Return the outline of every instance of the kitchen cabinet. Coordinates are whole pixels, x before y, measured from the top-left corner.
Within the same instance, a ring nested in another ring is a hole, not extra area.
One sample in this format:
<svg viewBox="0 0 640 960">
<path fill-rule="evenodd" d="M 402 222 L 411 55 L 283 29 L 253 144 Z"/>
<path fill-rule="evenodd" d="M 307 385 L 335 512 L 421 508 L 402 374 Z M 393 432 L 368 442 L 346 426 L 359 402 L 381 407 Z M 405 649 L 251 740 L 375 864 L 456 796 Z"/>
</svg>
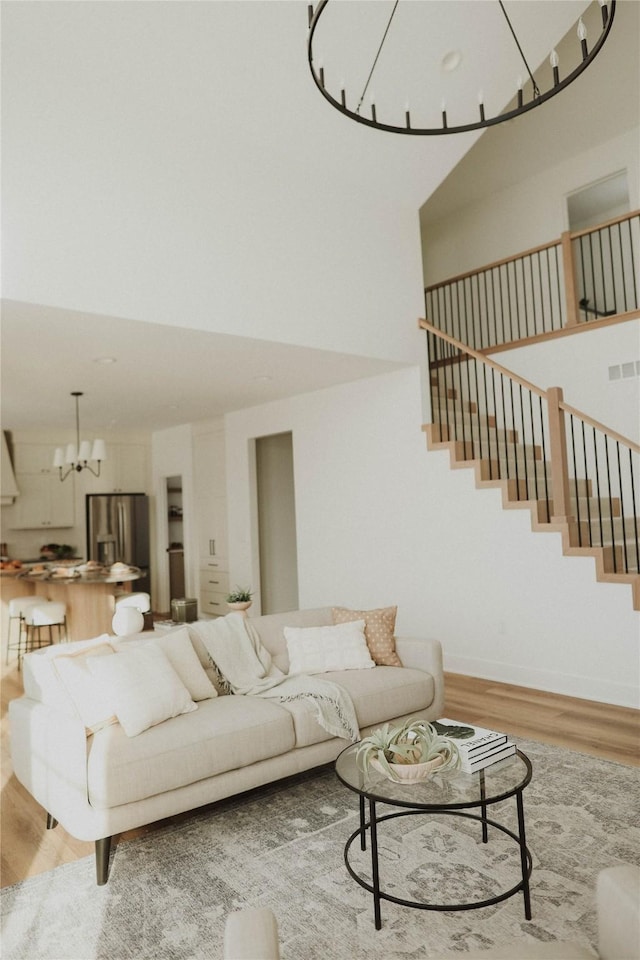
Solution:
<svg viewBox="0 0 640 960">
<path fill-rule="evenodd" d="M 107 441 L 107 459 L 101 463 L 100 476 L 96 477 L 88 471 L 82 471 L 81 476 L 85 493 L 149 493 L 149 460 L 148 449 L 144 444 L 114 443 Z"/>
<path fill-rule="evenodd" d="M 9 508 L 11 512 L 8 521 L 8 527 L 12 529 L 36 529 L 73 527 L 75 520 L 75 475 L 67 477 L 64 482 L 60 481 L 58 471 L 51 466 L 53 458 L 54 448 L 49 444 L 15 444 L 15 475 L 19 493 L 13 506 Z"/>
</svg>

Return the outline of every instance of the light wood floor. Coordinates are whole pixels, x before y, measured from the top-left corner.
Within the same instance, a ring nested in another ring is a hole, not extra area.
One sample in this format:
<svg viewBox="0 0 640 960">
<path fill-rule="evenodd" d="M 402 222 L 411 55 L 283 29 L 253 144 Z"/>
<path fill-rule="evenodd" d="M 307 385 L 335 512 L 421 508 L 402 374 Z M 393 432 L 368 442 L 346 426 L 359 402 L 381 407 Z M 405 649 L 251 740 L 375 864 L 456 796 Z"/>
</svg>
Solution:
<svg viewBox="0 0 640 960">
<path fill-rule="evenodd" d="M 511 685 L 447 674 L 444 716 L 506 731 L 514 735 L 554 744 L 620 763 L 640 767 L 640 711 L 555 695 Z M 0 886 L 6 886 L 93 853 L 94 844 L 75 840 L 60 827 L 47 832 L 44 811 L 18 783 L 12 772 L 9 751 L 6 713 L 9 700 L 22 694 L 21 677 L 14 665 L 6 670 L 2 685 L 2 720 L 1 724 L 2 768 L 1 822 L 2 844 L 0 867 Z M 152 825 L 121 835 L 120 842 L 153 830 Z M 173 820 L 189 818 L 184 814 Z"/>
</svg>

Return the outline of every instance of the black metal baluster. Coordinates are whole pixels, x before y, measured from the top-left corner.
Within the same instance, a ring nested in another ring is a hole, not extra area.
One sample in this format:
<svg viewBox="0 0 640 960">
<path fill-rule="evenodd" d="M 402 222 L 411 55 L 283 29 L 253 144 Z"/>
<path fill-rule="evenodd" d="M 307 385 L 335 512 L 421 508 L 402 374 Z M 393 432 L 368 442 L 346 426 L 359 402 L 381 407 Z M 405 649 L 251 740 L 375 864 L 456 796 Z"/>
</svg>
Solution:
<svg viewBox="0 0 640 960">
<path fill-rule="evenodd" d="M 576 503 L 576 516 L 578 528 L 578 540 L 579 546 L 582 546 L 582 532 L 580 512 L 579 484 L 578 477 L 577 461 L 575 445 L 574 417 L 571 413 L 570 418 L 570 425 L 572 449 L 574 476 L 574 484 Z M 589 500 L 589 482 L 586 467 L 586 457 L 584 466 L 586 488 L 587 508 Z M 555 503 L 554 505 L 554 513 L 555 511 Z"/>
<path fill-rule="evenodd" d="M 608 491 L 608 495 L 610 511 L 610 524 L 612 543 L 613 558 L 614 572 L 617 572 L 616 545 L 616 540 L 614 527 L 613 508 L 613 503 L 611 485 L 608 442 L 609 439 L 606 434 L 603 434 L 605 459 L 606 465 L 606 472 Z M 604 549 L 604 540 L 602 534 L 602 545 Z M 623 525 L 624 523 L 624 516 L 623 519 Z M 595 436 L 595 428 L 594 433 Z"/>
<path fill-rule="evenodd" d="M 531 429 L 532 442 L 534 446 L 534 452 L 535 450 L 535 436 L 534 425 L 533 402 L 533 395 L 532 391 L 528 390 L 529 402 L 530 430 Z M 538 472 L 534 461 L 534 484 L 533 482 L 536 503 L 539 499 L 538 490 Z M 546 475 L 546 464 L 543 458 L 544 471 Z"/>
<path fill-rule="evenodd" d="M 589 255 L 591 270 L 591 280 L 593 292 L 594 310 L 594 319 L 598 319 L 600 312 L 598 308 L 597 292 L 597 288 L 594 263 L 593 246 L 593 233 L 588 234 L 589 251 Z"/>
<path fill-rule="evenodd" d="M 498 430 L 498 423 L 496 398 L 495 379 L 495 371 L 492 366 L 491 370 L 492 388 L 494 420 L 496 430 Z M 499 436 L 496 431 L 496 463 L 498 468 L 498 476 L 499 474 Z M 490 479 L 493 479 L 493 458 L 490 458 Z"/>
<path fill-rule="evenodd" d="M 596 234 L 598 240 L 600 256 L 601 279 L 602 283 L 603 307 L 602 315 L 607 315 L 608 309 L 608 304 L 606 280 L 604 262 L 603 238 L 606 234 L 605 230 L 600 230 L 596 232 Z"/>
<path fill-rule="evenodd" d="M 634 525 L 634 534 L 636 558 L 637 571 L 640 572 L 640 544 L 639 539 L 636 503 L 633 463 L 633 457 L 631 449 L 629 449 L 629 461 L 630 483 L 632 503 L 632 514 Z"/>
<path fill-rule="evenodd" d="M 536 326 L 535 333 L 541 333 L 545 331 L 545 318 L 544 299 L 543 286 L 542 261 L 543 260 L 539 252 L 536 257 L 538 268 L 538 274 L 539 294 L 541 318 L 541 328 L 539 331 Z M 548 247 L 547 252 L 548 254 Z"/>
<path fill-rule="evenodd" d="M 526 436 L 524 410 L 523 397 L 523 389 L 522 384 L 519 384 L 520 412 L 520 417 L 522 428 L 522 437 L 524 474 L 525 492 L 525 500 L 529 499 L 529 474 L 528 460 L 526 446 Z M 535 472 L 536 467 L 534 459 L 533 468 Z"/>
<path fill-rule="evenodd" d="M 487 387 L 487 365 L 482 363 L 484 393 L 484 413 L 485 419 L 487 444 L 489 464 L 491 464 L 491 438 L 489 422 L 489 411 Z M 479 431 L 481 430 L 480 421 L 478 427 Z M 497 439 L 497 433 L 496 435 L 496 441 Z"/>
<path fill-rule="evenodd" d="M 509 379 L 509 387 L 511 410 L 511 420 L 513 427 L 513 452 L 515 464 L 515 474 L 517 494 L 517 499 L 520 500 L 519 476 L 517 452 L 517 444 L 516 437 L 518 436 L 518 432 L 515 427 L 515 409 L 513 397 L 513 380 Z M 509 477 L 510 471 L 508 461 L 507 462 L 507 474 Z"/>
<path fill-rule="evenodd" d="M 513 314 L 515 313 L 518 334 L 517 339 L 521 339 L 520 311 L 518 297 L 517 280 L 517 276 L 515 264 L 511 261 L 513 269 L 515 305 L 515 311 L 511 310 L 511 328 L 512 332 L 511 339 L 516 339 L 513 335 Z M 511 290 L 509 290 L 509 301 L 511 305 Z M 507 277 L 509 277 L 509 272 L 507 269 Z"/>
<path fill-rule="evenodd" d="M 494 326 L 494 343 L 497 345 L 500 341 L 498 340 L 497 317 L 497 313 L 495 291 L 495 268 L 491 272 L 491 290 L 492 310 Z"/>
<path fill-rule="evenodd" d="M 616 440 L 616 456 L 618 472 L 618 483 L 620 495 L 620 507 L 622 530 L 623 564 L 623 568 L 624 572 L 629 572 L 628 551 L 627 546 L 626 523 L 626 517 L 624 495 L 620 455 L 620 443 Z"/>
<path fill-rule="evenodd" d="M 563 298 L 561 291 L 561 272 L 558 258 L 559 252 L 559 247 L 557 244 L 554 249 L 555 259 L 555 271 L 557 287 L 557 300 L 559 311 L 559 328 L 563 328 L 563 311 L 565 307 L 565 298 Z"/>
<path fill-rule="evenodd" d="M 603 545 L 603 529 L 602 506 L 602 502 L 600 480 L 600 471 L 598 461 L 597 440 L 595 428 L 592 427 L 594 458 L 594 465 L 596 484 L 596 493 L 598 509 L 598 521 L 600 537 L 600 544 Z M 590 545 L 593 545 L 591 541 Z"/>
<path fill-rule="evenodd" d="M 610 275 L 610 279 L 613 298 L 614 313 L 622 312 L 618 310 L 618 300 L 616 292 L 615 268 L 613 250 L 613 228 L 609 227 L 607 230 L 609 245 Z M 624 273 L 623 266 L 622 251 L 620 251 L 620 256 L 618 260 L 622 269 L 622 288 L 624 298 L 626 302 L 626 294 L 624 288 Z"/>
<path fill-rule="evenodd" d="M 502 332 L 502 343 L 508 342 L 507 341 L 505 330 L 505 310 L 504 303 L 503 280 L 503 272 L 502 265 L 499 269 L 500 285 L 500 298 L 501 310 Z M 507 293 L 508 291 L 508 272 L 506 268 L 504 264 L 507 282 Z"/>
<path fill-rule="evenodd" d="M 632 309 L 638 309 L 638 298 L 636 274 L 638 261 L 638 258 L 634 250 L 634 246 L 632 226 L 632 222 L 630 218 L 627 223 L 629 234 L 630 257 L 631 265 L 631 272 L 633 283 L 634 300 Z M 634 219 L 640 224 L 640 216 Z"/>
<path fill-rule="evenodd" d="M 502 406 L 502 423 L 505 429 L 504 436 L 504 448 L 505 460 L 506 478 L 508 478 L 508 437 L 506 413 L 504 390 L 504 374 L 500 373 L 501 396 Z M 498 457 L 498 465 L 499 477 L 503 476 Z"/>
<path fill-rule="evenodd" d="M 544 481 L 546 511 L 548 523 L 551 519 L 550 501 L 548 485 L 548 471 L 546 465 L 547 461 L 546 454 L 546 434 L 544 420 L 544 411 L 543 398 L 539 397 L 540 422 L 543 460 L 545 464 Z"/>
<path fill-rule="evenodd" d="M 585 265 L 584 238 L 580 237 L 578 242 L 580 253 L 582 284 L 582 299 L 585 304 L 583 308 L 584 316 L 584 320 L 588 322 L 589 318 L 587 307 L 589 302 L 587 287 L 587 277 Z"/>
</svg>

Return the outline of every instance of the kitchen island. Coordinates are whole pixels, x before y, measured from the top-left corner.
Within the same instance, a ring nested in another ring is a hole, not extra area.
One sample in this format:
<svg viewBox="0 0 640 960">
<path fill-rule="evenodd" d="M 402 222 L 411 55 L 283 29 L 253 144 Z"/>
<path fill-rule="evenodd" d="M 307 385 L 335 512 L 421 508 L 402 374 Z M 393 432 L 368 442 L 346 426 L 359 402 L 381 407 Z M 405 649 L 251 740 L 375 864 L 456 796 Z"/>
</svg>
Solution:
<svg viewBox="0 0 640 960">
<path fill-rule="evenodd" d="M 112 632 L 111 623 L 115 608 L 115 596 L 132 589 L 132 583 L 144 576 L 139 569 L 133 568 L 127 573 L 64 577 L 48 573 L 14 572 L 1 571 L 2 610 L 2 632 L 3 656 L 9 627 L 8 606 L 10 599 L 22 596 L 37 596 L 46 600 L 61 601 L 66 604 L 67 616 L 67 631 L 69 640 L 85 639 Z M 15 622 L 12 629 L 17 630 Z"/>
</svg>

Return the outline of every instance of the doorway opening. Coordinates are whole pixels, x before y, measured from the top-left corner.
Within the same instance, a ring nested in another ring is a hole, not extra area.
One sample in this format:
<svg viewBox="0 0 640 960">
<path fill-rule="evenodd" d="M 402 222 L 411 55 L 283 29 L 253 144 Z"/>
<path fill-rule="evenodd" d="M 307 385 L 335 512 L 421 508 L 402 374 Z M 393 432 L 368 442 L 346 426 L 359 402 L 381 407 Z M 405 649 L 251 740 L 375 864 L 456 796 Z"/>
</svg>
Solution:
<svg viewBox="0 0 640 960">
<path fill-rule="evenodd" d="M 169 599 L 183 599 L 185 594 L 184 546 L 183 523 L 182 476 L 174 476 L 166 478 L 167 522 L 167 535 L 169 566 Z"/>
<path fill-rule="evenodd" d="M 255 449 L 261 605 L 262 615 L 298 609 L 297 535 L 296 530 L 295 493 L 292 432 L 256 438 Z"/>
</svg>

